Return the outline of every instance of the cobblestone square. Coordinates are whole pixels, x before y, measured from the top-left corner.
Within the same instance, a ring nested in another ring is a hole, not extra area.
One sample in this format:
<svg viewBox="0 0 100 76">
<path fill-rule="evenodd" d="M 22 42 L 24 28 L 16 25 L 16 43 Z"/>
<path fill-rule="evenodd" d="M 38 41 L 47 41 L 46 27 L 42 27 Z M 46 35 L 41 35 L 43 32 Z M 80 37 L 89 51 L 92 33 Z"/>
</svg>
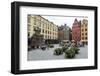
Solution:
<svg viewBox="0 0 100 76">
<path fill-rule="evenodd" d="M 65 59 L 64 52 L 63 54 L 58 56 L 53 54 L 54 53 L 54 49 L 59 48 L 57 47 L 61 47 L 57 44 L 56 45 L 55 43 L 54 48 L 50 48 L 45 50 L 44 51 L 40 49 L 36 49 L 29 51 L 28 52 L 28 61 L 37 60 L 50 60 L 61 59 Z M 88 46 L 83 46 L 85 47 L 79 47 L 80 50 L 78 55 L 77 53 L 75 57 L 75 58 L 72 59 L 84 59 L 88 58 Z"/>
</svg>

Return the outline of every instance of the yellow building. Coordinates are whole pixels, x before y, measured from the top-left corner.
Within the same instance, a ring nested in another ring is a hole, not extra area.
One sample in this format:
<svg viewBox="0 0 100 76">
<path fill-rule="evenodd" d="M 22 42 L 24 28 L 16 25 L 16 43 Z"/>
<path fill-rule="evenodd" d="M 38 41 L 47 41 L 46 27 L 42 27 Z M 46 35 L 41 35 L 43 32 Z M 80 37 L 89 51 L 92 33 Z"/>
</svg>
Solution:
<svg viewBox="0 0 100 76">
<path fill-rule="evenodd" d="M 48 20 L 39 15 L 28 15 L 27 18 L 28 16 L 27 20 L 28 18 L 28 36 L 29 38 L 32 37 L 33 34 L 35 33 L 34 28 L 39 27 L 41 29 L 41 33 L 44 37 L 44 39 L 58 39 L 58 26 L 56 25 L 52 22 L 51 22 Z"/>
<path fill-rule="evenodd" d="M 87 19 L 83 19 L 81 23 L 81 42 L 85 44 L 88 44 L 88 20 Z"/>
</svg>

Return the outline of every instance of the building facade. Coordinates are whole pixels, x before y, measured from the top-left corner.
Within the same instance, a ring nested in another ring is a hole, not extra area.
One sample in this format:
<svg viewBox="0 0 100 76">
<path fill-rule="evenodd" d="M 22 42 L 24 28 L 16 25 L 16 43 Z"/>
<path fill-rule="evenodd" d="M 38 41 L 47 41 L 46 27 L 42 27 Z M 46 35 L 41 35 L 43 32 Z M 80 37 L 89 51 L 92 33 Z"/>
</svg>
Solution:
<svg viewBox="0 0 100 76">
<path fill-rule="evenodd" d="M 58 26 L 56 25 L 52 22 L 51 22 L 48 20 L 39 15 L 28 15 L 27 18 L 28 16 L 27 20 L 28 18 L 28 36 L 30 39 L 35 32 L 34 29 L 37 27 L 39 27 L 41 30 L 40 34 L 43 35 L 43 36 L 45 40 L 48 39 L 58 39 Z"/>
<path fill-rule="evenodd" d="M 66 23 L 65 25 L 61 25 L 58 29 L 58 38 L 60 41 L 63 40 L 71 40 L 71 31 L 70 27 L 66 26 Z"/>
<path fill-rule="evenodd" d="M 88 20 L 87 19 L 83 19 L 81 23 L 81 42 L 85 44 L 88 44 Z"/>
<path fill-rule="evenodd" d="M 81 38 L 81 21 L 78 22 L 77 18 L 76 20 L 75 18 L 72 28 L 72 40 L 74 40 L 76 42 L 80 42 Z"/>
</svg>

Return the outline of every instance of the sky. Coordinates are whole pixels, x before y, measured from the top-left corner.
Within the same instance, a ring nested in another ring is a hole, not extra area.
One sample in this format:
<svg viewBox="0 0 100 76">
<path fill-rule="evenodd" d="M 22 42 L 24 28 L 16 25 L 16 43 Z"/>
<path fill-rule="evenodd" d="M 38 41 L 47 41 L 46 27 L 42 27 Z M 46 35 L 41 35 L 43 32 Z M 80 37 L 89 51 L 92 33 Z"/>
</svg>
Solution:
<svg viewBox="0 0 100 76">
<path fill-rule="evenodd" d="M 43 17 L 46 19 L 47 19 L 51 22 L 52 22 L 57 25 L 60 26 L 66 24 L 68 25 L 66 26 L 70 26 L 68 27 L 72 28 L 72 25 L 76 17 L 78 21 L 80 20 L 87 19 L 87 17 L 77 16 L 78 17 L 74 16 L 59 16 L 47 15 L 40 15 Z"/>
</svg>

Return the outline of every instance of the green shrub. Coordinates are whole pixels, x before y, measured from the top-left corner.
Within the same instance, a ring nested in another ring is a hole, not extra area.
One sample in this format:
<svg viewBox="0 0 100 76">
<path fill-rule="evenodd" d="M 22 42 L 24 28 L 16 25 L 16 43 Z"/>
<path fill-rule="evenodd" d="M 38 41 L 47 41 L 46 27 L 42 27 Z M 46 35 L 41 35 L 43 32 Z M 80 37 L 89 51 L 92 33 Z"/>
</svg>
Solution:
<svg viewBox="0 0 100 76">
<path fill-rule="evenodd" d="M 54 51 L 54 55 L 59 55 L 63 54 L 63 52 L 62 48 L 56 48 Z"/>
<path fill-rule="evenodd" d="M 74 50 L 76 54 L 78 54 L 80 49 L 77 48 L 79 47 L 72 47 L 74 48 L 70 48 Z"/>
<path fill-rule="evenodd" d="M 48 44 L 58 44 L 59 42 L 59 40 L 55 39 L 49 39 L 45 40 L 45 43 Z"/>
<path fill-rule="evenodd" d="M 71 49 L 69 49 L 65 51 L 65 58 L 74 58 L 75 56 L 75 50 Z"/>
<path fill-rule="evenodd" d="M 55 45 L 50 45 L 50 48 L 53 48 L 54 46 Z"/>
<path fill-rule="evenodd" d="M 64 53 L 68 48 L 68 46 L 63 46 L 62 49 Z"/>
<path fill-rule="evenodd" d="M 53 48 L 55 46 L 52 44 L 48 44 L 48 47 Z"/>
</svg>

